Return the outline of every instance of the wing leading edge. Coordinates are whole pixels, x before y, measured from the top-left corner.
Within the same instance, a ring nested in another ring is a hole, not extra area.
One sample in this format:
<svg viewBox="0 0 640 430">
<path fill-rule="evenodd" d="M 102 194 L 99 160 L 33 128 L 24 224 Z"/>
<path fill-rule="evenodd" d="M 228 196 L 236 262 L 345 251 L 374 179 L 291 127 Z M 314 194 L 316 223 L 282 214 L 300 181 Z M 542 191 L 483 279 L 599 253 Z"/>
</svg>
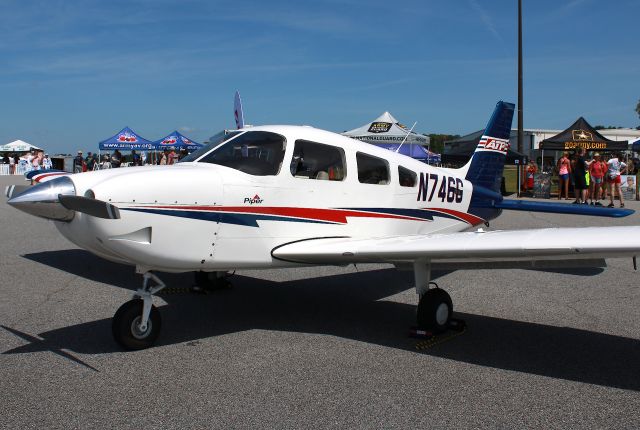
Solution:
<svg viewBox="0 0 640 430">
<path fill-rule="evenodd" d="M 614 227 L 554 228 L 505 231 L 482 231 L 442 234 L 399 236 L 384 238 L 357 239 L 351 238 L 317 238 L 288 243 L 275 248 L 271 253 L 274 258 L 286 261 L 307 264 L 343 264 L 373 262 L 394 263 L 414 261 L 422 259 L 435 261 L 456 259 L 480 261 L 511 261 L 555 259 L 560 257 L 572 259 L 588 259 L 610 257 L 632 257 L 640 254 L 640 226 L 621 226 Z"/>
</svg>

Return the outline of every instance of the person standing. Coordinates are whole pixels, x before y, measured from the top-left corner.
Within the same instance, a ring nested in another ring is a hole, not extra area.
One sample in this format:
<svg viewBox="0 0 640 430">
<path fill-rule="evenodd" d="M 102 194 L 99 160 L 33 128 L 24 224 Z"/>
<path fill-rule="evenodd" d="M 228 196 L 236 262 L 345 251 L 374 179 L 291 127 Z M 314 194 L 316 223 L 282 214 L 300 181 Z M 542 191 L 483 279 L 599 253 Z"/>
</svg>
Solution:
<svg viewBox="0 0 640 430">
<path fill-rule="evenodd" d="M 567 152 L 564 152 L 562 157 L 558 160 L 557 165 L 559 178 L 559 182 L 558 199 L 560 200 L 562 196 L 562 192 L 564 189 L 565 200 L 568 200 L 569 180 L 571 172 L 571 164 Z"/>
<path fill-rule="evenodd" d="M 534 186 L 534 183 L 535 175 L 537 172 L 537 166 L 534 162 L 533 160 L 530 160 L 527 166 L 526 173 L 525 191 L 532 190 L 533 190 Z"/>
<path fill-rule="evenodd" d="M 52 162 L 48 154 L 44 154 L 44 157 L 42 161 L 42 166 L 45 170 L 49 170 L 52 169 Z"/>
<path fill-rule="evenodd" d="M 74 173 L 81 173 L 83 170 L 84 159 L 83 158 L 83 153 L 80 149 L 77 153 L 76 157 L 74 159 L 73 163 L 74 169 Z"/>
<path fill-rule="evenodd" d="M 131 151 L 132 162 L 133 166 L 141 166 L 142 164 L 141 158 L 139 154 L 134 150 Z"/>
<path fill-rule="evenodd" d="M 11 154 L 9 158 L 9 171 L 11 175 L 15 174 L 15 168 L 17 163 L 18 158 L 16 154 Z"/>
<path fill-rule="evenodd" d="M 88 152 L 88 154 L 86 158 L 85 157 L 85 162 L 87 171 L 91 171 L 94 170 L 94 160 L 95 162 L 94 154 L 91 153 L 93 152 Z"/>
<path fill-rule="evenodd" d="M 618 153 L 617 156 L 612 157 L 607 163 L 608 168 L 607 173 L 607 179 L 610 201 L 609 208 L 614 208 L 615 190 L 617 190 L 620 198 L 620 207 L 624 209 L 624 199 L 621 188 L 621 175 L 626 172 L 627 165 L 622 161 L 623 157 L 621 153 Z"/>
<path fill-rule="evenodd" d="M 118 168 L 121 166 L 122 160 L 122 155 L 118 149 L 116 149 L 113 154 L 111 158 L 111 167 L 114 168 Z"/>
<path fill-rule="evenodd" d="M 167 164 L 169 165 L 173 165 L 177 159 L 177 154 L 175 153 L 175 149 L 172 148 L 171 151 L 168 156 Z"/>
<path fill-rule="evenodd" d="M 602 161 L 599 153 L 595 153 L 593 161 L 589 164 L 590 184 L 590 195 L 591 205 L 602 206 L 599 200 L 601 199 L 602 195 L 602 188 L 604 180 L 604 176 L 607 169 L 606 164 Z"/>
<path fill-rule="evenodd" d="M 588 165 L 584 158 L 585 150 L 583 147 L 579 147 L 576 153 L 575 160 L 575 165 L 573 171 L 574 187 L 576 199 L 573 203 L 577 204 L 588 204 L 587 199 L 587 191 L 586 176 Z"/>
</svg>

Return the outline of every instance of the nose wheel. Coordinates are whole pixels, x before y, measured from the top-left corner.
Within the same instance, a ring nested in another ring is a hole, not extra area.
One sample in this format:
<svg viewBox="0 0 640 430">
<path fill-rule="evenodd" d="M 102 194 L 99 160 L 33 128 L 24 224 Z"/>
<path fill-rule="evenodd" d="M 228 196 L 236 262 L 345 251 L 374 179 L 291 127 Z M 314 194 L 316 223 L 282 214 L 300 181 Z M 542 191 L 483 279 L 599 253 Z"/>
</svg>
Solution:
<svg viewBox="0 0 640 430">
<path fill-rule="evenodd" d="M 127 302 L 120 307 L 115 314 L 112 320 L 112 331 L 114 338 L 119 345 L 128 350 L 138 350 L 147 348 L 153 345 L 157 339 L 161 328 L 161 319 L 160 314 L 156 307 L 152 305 L 150 311 L 146 326 L 142 326 L 142 315 L 145 302 L 141 299 L 134 299 Z"/>
<path fill-rule="evenodd" d="M 147 348 L 153 345 L 157 339 L 161 328 L 161 318 L 159 312 L 152 302 L 153 295 L 167 286 L 155 275 L 149 272 L 143 274 L 143 287 L 135 292 L 134 298 L 120 307 L 115 314 L 112 320 L 112 333 L 116 342 L 125 349 L 130 350 L 138 350 Z M 148 281 L 152 279 L 157 284 L 154 286 L 150 286 Z"/>
</svg>

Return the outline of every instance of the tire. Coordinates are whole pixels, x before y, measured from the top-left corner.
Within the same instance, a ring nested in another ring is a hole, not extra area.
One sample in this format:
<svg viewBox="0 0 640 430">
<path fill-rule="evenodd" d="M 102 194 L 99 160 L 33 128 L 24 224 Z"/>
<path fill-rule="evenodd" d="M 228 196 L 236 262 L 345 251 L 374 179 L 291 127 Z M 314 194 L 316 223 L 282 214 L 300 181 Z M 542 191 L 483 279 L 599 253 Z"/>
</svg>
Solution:
<svg viewBox="0 0 640 430">
<path fill-rule="evenodd" d="M 420 299 L 417 310 L 417 324 L 419 328 L 439 333 L 447 330 L 453 311 L 453 306 L 451 298 L 447 292 L 439 288 L 435 288 L 427 291 Z"/>
<path fill-rule="evenodd" d="M 112 320 L 112 333 L 116 342 L 126 350 L 139 350 L 147 348 L 153 345 L 157 339 L 161 328 L 161 320 L 160 313 L 155 306 L 152 305 L 149 318 L 148 327 L 144 333 L 137 332 L 136 327 L 141 318 L 143 306 L 143 299 L 133 299 L 120 307 L 115 314 Z"/>
<path fill-rule="evenodd" d="M 229 282 L 226 276 L 222 276 L 218 277 L 218 272 L 211 272 L 196 271 L 194 274 L 195 287 L 194 290 L 199 291 L 209 292 L 217 290 L 223 290 L 230 289 L 232 286 L 231 282 Z"/>
<path fill-rule="evenodd" d="M 209 273 L 207 272 L 199 271 L 195 271 L 194 274 L 194 279 L 195 285 L 199 286 L 200 287 L 205 288 L 209 287 L 211 282 L 209 277 Z"/>
</svg>

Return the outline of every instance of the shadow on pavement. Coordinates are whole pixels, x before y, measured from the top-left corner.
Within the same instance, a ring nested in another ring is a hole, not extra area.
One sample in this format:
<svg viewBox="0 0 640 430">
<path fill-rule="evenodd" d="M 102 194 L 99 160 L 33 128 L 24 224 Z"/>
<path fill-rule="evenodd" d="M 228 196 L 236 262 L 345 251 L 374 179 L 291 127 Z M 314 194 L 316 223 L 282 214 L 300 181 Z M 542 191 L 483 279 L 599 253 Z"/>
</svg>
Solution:
<svg viewBox="0 0 640 430">
<path fill-rule="evenodd" d="M 415 306 L 381 299 L 408 289 L 412 284 L 411 274 L 386 269 L 283 282 L 275 282 L 243 276 L 232 277 L 234 288 L 207 295 L 180 294 L 161 296 L 170 304 L 160 308 L 164 327 L 159 339 L 158 347 L 254 329 L 325 334 L 405 350 L 414 350 L 416 341 L 407 337 L 408 327 L 415 322 Z M 463 336 L 421 352 L 416 352 L 417 357 L 424 354 L 472 364 L 612 387 L 640 391 L 640 383 L 634 363 L 640 362 L 640 340 L 565 327 L 558 327 L 457 312 L 456 317 L 466 320 L 468 328 Z M 110 319 L 103 319 L 41 333 L 36 337 L 9 327 L 3 327 L 29 343 L 3 353 L 10 354 L 43 351 L 69 351 L 81 354 L 103 354 L 120 350 L 111 338 Z M 128 288 L 137 288 L 140 277 L 133 277 L 131 268 L 107 262 L 84 251 L 71 250 L 29 254 L 26 258 L 94 280 Z M 188 286 L 191 282 L 191 274 L 171 275 L 165 273 L 162 277 L 172 286 Z M 85 365 L 77 356 L 72 358 Z"/>
</svg>

